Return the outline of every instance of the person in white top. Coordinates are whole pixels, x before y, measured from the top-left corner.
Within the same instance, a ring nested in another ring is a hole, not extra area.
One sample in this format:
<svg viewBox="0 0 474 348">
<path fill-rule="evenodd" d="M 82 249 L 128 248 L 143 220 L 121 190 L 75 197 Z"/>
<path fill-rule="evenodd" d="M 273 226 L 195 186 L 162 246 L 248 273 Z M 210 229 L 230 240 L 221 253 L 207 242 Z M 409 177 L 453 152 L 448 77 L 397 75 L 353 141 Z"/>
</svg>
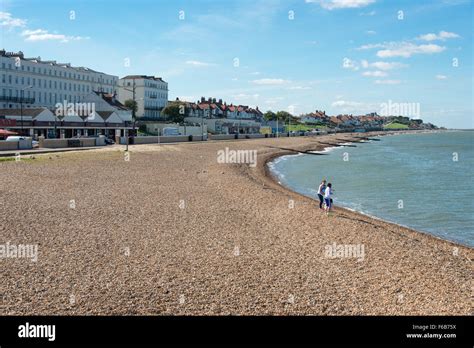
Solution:
<svg viewBox="0 0 474 348">
<path fill-rule="evenodd" d="M 332 183 L 328 183 L 326 189 L 324 193 L 325 206 L 325 210 L 328 215 L 332 207 L 332 201 L 331 197 L 333 193 L 332 187 Z"/>
<path fill-rule="evenodd" d="M 323 209 L 324 198 L 324 194 L 326 187 L 326 180 L 322 180 L 321 184 L 319 186 L 317 194 L 320 201 L 319 207 L 321 208 L 319 209 Z"/>
</svg>

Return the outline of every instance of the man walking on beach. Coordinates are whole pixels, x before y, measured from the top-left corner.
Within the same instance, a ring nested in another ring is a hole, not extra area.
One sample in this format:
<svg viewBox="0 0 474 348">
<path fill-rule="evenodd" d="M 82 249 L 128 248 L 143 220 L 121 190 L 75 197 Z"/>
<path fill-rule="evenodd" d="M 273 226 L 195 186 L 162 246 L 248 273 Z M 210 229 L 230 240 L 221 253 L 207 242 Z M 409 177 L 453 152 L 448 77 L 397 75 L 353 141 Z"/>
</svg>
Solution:
<svg viewBox="0 0 474 348">
<path fill-rule="evenodd" d="M 324 198 L 324 194 L 326 189 L 326 180 L 322 180 L 322 181 L 318 189 L 317 195 L 318 195 L 320 202 L 319 206 L 321 210 L 322 209 L 323 209 Z"/>
</svg>

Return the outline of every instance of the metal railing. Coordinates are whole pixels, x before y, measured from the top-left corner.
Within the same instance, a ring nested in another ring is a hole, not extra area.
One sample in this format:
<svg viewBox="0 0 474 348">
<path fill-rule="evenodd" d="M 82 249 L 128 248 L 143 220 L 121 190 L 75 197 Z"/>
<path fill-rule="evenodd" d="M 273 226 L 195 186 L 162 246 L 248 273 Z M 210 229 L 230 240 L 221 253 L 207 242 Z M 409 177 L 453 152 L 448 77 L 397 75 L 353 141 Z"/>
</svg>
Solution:
<svg viewBox="0 0 474 348">
<path fill-rule="evenodd" d="M 16 97 L 4 96 L 0 96 L 0 101 L 10 102 L 19 103 L 32 104 L 35 102 L 35 98 Z"/>
</svg>

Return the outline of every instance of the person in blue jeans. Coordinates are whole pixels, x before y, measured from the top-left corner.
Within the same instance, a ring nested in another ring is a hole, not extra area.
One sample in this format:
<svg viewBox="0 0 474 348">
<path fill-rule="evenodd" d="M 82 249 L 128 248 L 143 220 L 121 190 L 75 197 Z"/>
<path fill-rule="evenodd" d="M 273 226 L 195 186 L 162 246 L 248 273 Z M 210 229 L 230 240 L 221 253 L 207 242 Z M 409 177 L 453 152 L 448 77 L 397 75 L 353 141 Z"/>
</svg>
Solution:
<svg viewBox="0 0 474 348">
<path fill-rule="evenodd" d="M 333 193 L 332 187 L 332 183 L 328 183 L 324 193 L 325 207 L 326 214 L 330 214 L 329 213 L 332 207 L 332 201 L 331 197 Z"/>
<path fill-rule="evenodd" d="M 321 184 L 319 186 L 317 194 L 320 201 L 319 208 L 322 209 L 323 209 L 324 198 L 324 194 L 326 187 L 326 180 L 322 180 Z"/>
</svg>

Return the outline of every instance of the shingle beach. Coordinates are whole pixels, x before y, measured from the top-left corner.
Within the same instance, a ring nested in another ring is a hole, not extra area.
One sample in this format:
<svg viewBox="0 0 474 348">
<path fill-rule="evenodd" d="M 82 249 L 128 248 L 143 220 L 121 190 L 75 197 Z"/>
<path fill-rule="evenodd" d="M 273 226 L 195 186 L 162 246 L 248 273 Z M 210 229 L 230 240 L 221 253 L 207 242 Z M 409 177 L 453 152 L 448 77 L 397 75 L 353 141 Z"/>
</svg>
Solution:
<svg viewBox="0 0 474 348">
<path fill-rule="evenodd" d="M 0 315 L 386 315 L 468 315 L 473 313 L 472 297 L 474 250 L 396 225 L 338 208 L 329 217 L 320 211 L 315 201 L 288 190 L 273 180 L 266 164 L 269 160 L 293 150 L 319 150 L 333 143 L 356 139 L 352 133 L 325 136 L 175 144 L 131 146 L 128 159 L 119 146 L 87 151 L 26 156 L 20 161 L 0 162 L 0 243 L 38 245 L 38 259 L 5 257 L 0 259 Z M 217 151 L 225 149 L 258 150 L 257 165 L 217 163 Z M 325 247 L 334 243 L 365 245 L 365 259 L 327 257 Z"/>
</svg>

